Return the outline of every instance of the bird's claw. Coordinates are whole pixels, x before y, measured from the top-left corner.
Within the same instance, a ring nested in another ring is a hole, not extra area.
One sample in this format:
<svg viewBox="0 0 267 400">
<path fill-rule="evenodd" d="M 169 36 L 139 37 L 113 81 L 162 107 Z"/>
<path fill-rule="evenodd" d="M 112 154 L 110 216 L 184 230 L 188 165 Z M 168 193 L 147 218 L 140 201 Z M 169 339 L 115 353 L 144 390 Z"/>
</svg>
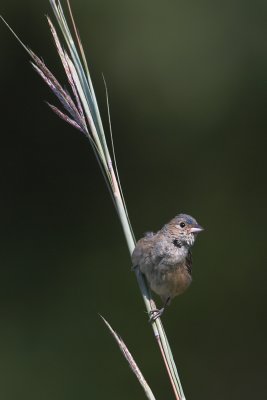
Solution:
<svg viewBox="0 0 267 400">
<path fill-rule="evenodd" d="M 149 323 L 155 322 L 157 318 L 161 317 L 162 313 L 163 315 L 164 309 L 165 308 L 160 308 L 162 309 L 155 309 L 150 311 L 149 314 Z"/>
</svg>

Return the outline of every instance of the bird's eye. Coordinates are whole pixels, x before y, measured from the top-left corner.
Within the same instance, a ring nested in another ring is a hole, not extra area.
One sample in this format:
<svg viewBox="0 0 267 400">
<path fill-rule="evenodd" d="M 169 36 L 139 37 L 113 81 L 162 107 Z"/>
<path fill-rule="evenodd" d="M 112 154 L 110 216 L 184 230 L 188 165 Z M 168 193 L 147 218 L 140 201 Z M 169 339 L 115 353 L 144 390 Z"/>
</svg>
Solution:
<svg viewBox="0 0 267 400">
<path fill-rule="evenodd" d="M 181 228 L 184 228 L 185 227 L 185 223 L 183 222 L 181 222 L 180 225 Z"/>
</svg>

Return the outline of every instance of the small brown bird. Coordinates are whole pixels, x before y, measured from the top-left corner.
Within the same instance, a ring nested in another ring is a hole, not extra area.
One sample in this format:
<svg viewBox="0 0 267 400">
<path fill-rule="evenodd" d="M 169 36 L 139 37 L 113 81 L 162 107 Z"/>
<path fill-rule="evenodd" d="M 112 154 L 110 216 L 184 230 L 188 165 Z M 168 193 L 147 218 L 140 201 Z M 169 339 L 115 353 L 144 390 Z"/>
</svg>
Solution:
<svg viewBox="0 0 267 400">
<path fill-rule="evenodd" d="M 170 304 L 171 300 L 176 296 L 182 294 L 188 287 L 192 280 L 192 257 L 190 248 L 194 245 L 197 234 L 203 230 L 194 218 L 185 214 L 179 214 L 174 218 L 160 230 L 156 233 L 150 232 L 146 233 L 145 236 L 138 241 L 132 255 L 133 266 L 140 268 L 141 272 L 145 275 L 151 289 L 160 296 L 164 304 L 162 309 L 158 310 L 153 310 L 149 319 L 154 320 L 163 314 L 165 306 Z"/>
</svg>

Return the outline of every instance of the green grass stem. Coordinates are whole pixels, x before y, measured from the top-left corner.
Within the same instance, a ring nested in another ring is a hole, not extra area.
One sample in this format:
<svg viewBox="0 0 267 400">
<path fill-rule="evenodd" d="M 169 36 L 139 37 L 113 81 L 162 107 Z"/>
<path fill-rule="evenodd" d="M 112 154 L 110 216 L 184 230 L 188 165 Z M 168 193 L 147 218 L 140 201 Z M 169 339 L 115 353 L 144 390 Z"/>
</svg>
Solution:
<svg viewBox="0 0 267 400">
<path fill-rule="evenodd" d="M 63 11 L 60 1 L 49 0 L 58 24 L 67 46 L 69 54 L 63 50 L 55 29 L 50 20 L 48 21 L 64 68 L 72 90 L 73 98 L 62 87 L 41 59 L 25 46 L 3 18 L 2 19 L 31 57 L 36 70 L 59 99 L 64 109 L 65 114 L 55 106 L 50 106 L 64 120 L 84 133 L 88 138 L 93 149 L 111 195 L 125 236 L 130 256 L 135 248 L 135 239 L 128 214 L 120 183 L 114 150 L 113 141 L 112 142 L 113 160 L 110 154 L 92 82 L 84 52 L 70 7 L 69 0 L 67 2 L 78 48 L 76 46 Z M 150 324 L 151 325 L 171 383 L 176 400 L 185 400 L 184 394 L 170 346 L 160 318 Z M 144 277 L 136 267 L 135 274 L 147 312 L 150 313 L 155 307 L 149 288 Z M 143 387 L 148 398 L 152 400 L 156 398 L 149 387 L 141 377 L 139 381 Z M 118 336 L 109 324 L 104 321 L 122 349 L 122 344 L 118 342 Z M 110 118 L 109 114 L 110 130 L 112 135 Z M 126 357 L 129 363 L 132 359 Z"/>
</svg>

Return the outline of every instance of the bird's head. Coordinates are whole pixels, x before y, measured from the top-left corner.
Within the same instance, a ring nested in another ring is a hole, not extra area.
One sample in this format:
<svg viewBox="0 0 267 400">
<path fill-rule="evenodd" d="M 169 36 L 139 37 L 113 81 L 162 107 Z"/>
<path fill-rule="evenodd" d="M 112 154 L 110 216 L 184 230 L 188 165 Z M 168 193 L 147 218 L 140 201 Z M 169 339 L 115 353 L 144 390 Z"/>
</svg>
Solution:
<svg viewBox="0 0 267 400">
<path fill-rule="evenodd" d="M 165 229 L 169 227 L 170 232 L 172 236 L 174 236 L 178 247 L 181 246 L 186 246 L 190 247 L 193 245 L 197 235 L 200 232 L 204 230 L 197 222 L 194 218 L 189 215 L 185 214 L 179 214 L 165 226 Z"/>
</svg>

